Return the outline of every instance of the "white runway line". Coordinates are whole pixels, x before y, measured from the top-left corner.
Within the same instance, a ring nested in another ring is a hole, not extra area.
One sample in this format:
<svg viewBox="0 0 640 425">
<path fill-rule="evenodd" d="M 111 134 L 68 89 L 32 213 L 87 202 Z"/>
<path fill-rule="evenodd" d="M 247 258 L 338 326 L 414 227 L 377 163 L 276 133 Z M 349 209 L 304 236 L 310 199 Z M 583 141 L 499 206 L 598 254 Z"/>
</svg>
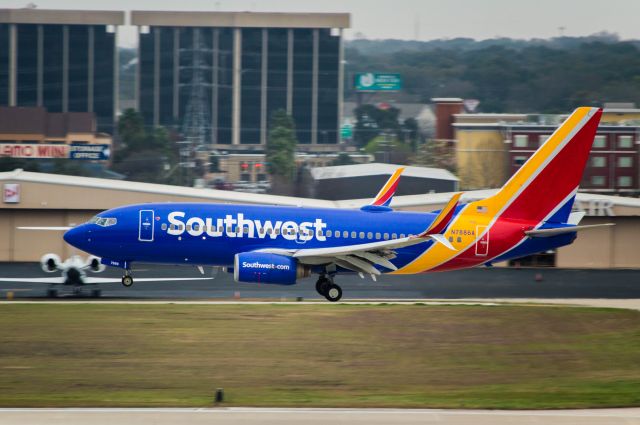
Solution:
<svg viewBox="0 0 640 425">
<path fill-rule="evenodd" d="M 381 299 L 359 300 L 347 300 L 336 303 L 330 303 L 320 300 L 312 301 L 242 300 L 41 300 L 1 300 L 0 305 L 19 304 L 106 304 L 161 305 L 166 304 L 189 305 L 320 305 L 326 306 L 345 305 L 379 305 L 383 304 L 394 305 L 409 305 L 414 304 L 437 305 L 470 305 L 489 306 L 512 305 L 552 305 L 580 307 L 618 308 L 623 309 L 640 310 L 640 299 L 550 299 L 528 298 L 492 298 L 490 299 Z"/>
<path fill-rule="evenodd" d="M 0 409 L 0 422 L 4 425 L 33 425 L 37 424 L 70 425 L 88 424 L 99 425 L 116 423 L 120 425 L 166 425 L 179 423 L 185 425 L 201 425 L 214 423 L 218 425 L 254 424 L 271 425 L 345 423 L 360 425 L 395 424 L 414 424 L 435 423 L 445 425 L 545 425 L 549 424 L 560 425 L 619 425 L 640 424 L 640 408 L 616 409 L 530 411 L 421 409 L 341 409 L 319 408 L 239 408 L 134 408 L 130 409 L 118 408 L 114 409 L 100 408 L 38 409 Z"/>
</svg>

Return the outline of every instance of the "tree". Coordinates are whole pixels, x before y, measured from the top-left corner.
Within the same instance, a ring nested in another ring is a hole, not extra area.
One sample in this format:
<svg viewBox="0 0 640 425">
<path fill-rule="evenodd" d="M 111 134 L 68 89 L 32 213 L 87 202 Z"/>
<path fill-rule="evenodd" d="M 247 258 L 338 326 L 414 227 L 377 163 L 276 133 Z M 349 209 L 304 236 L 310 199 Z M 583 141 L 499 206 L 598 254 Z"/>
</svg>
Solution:
<svg viewBox="0 0 640 425">
<path fill-rule="evenodd" d="M 118 122 L 118 134 L 120 139 L 129 151 L 134 151 L 141 150 L 146 148 L 147 136 L 144 124 L 144 120 L 141 114 L 130 108 L 124 111 Z"/>
<path fill-rule="evenodd" d="M 450 144 L 448 140 L 427 140 L 426 142 L 419 146 L 416 153 L 410 161 L 411 165 L 438 168 L 443 168 L 455 173 L 456 167 L 455 147 Z"/>
<path fill-rule="evenodd" d="M 266 146 L 265 153 L 267 165 L 267 169 L 271 177 L 272 191 L 273 193 L 287 194 L 291 193 L 293 181 L 295 173 L 295 151 L 297 143 L 293 120 L 282 108 L 273 112 L 271 118 L 269 135 Z"/>
</svg>

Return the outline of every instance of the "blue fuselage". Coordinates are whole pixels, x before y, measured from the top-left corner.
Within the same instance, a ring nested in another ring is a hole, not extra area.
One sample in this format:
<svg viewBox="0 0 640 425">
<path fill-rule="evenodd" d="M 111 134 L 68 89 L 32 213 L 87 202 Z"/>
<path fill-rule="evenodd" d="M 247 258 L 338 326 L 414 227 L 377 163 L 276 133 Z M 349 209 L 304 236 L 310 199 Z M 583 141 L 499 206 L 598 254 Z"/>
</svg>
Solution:
<svg viewBox="0 0 640 425">
<path fill-rule="evenodd" d="M 73 246 L 105 259 L 114 261 L 110 265 L 129 264 L 134 262 L 201 265 L 232 266 L 235 254 L 264 249 L 279 249 L 292 250 L 357 245 L 419 234 L 436 218 L 436 213 L 399 212 L 384 208 L 364 210 L 319 209 L 315 208 L 191 203 L 134 204 L 105 211 L 89 222 L 76 227 L 65 234 L 65 240 Z M 523 256 L 570 243 L 576 234 L 522 243 L 512 255 L 504 254 L 500 260 Z M 392 262 L 398 267 L 404 266 L 426 251 L 435 242 L 427 241 L 422 243 L 398 249 Z"/>
</svg>

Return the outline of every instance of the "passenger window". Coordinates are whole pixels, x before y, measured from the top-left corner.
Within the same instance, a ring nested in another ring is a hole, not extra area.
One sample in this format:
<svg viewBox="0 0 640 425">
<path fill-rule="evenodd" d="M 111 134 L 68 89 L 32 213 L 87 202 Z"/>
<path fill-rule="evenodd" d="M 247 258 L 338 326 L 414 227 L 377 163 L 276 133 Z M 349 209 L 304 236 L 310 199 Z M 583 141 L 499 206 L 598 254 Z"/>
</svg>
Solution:
<svg viewBox="0 0 640 425">
<path fill-rule="evenodd" d="M 392 239 L 397 239 L 397 234 L 395 233 L 394 232 L 391 236 Z"/>
<path fill-rule="evenodd" d="M 219 226 L 218 230 L 221 234 L 223 232 L 224 228 L 223 226 Z"/>
<path fill-rule="evenodd" d="M 359 238 L 363 239 L 365 237 L 365 233 L 364 232 L 360 232 L 359 234 Z"/>
<path fill-rule="evenodd" d="M 367 238 L 370 239 L 374 238 L 373 237 L 373 233 L 372 232 L 368 232 L 367 234 Z"/>
<path fill-rule="evenodd" d="M 343 238 L 348 238 L 349 236 L 349 232 L 347 231 L 343 231 Z"/>
<path fill-rule="evenodd" d="M 279 235 L 280 233 L 280 229 L 275 229 L 274 231 L 276 235 Z"/>
<path fill-rule="evenodd" d="M 357 233 L 354 231 L 352 231 L 351 234 L 351 238 L 353 238 L 353 239 L 357 238 Z"/>
<path fill-rule="evenodd" d="M 167 230 L 167 225 L 166 223 L 162 223 L 161 228 L 163 231 Z"/>
<path fill-rule="evenodd" d="M 379 240 L 380 238 L 381 240 L 381 233 L 377 232 L 376 231 L 375 238 Z"/>
<path fill-rule="evenodd" d="M 405 238 L 405 234 L 400 234 L 400 238 Z"/>
<path fill-rule="evenodd" d="M 271 235 L 272 233 L 272 229 L 270 228 L 268 229 L 267 230 L 267 234 Z"/>
<path fill-rule="evenodd" d="M 388 233 L 384 233 L 383 238 L 384 240 L 388 240 L 389 239 L 389 235 Z"/>
<path fill-rule="evenodd" d="M 333 236 L 332 235 L 332 230 L 327 230 L 326 236 L 329 237 Z"/>
<path fill-rule="evenodd" d="M 340 238 L 341 234 L 342 233 L 338 230 L 336 231 L 335 232 L 335 236 L 336 238 Z"/>
<path fill-rule="evenodd" d="M 449 242 L 453 242 L 453 237 L 449 237 Z"/>
<path fill-rule="evenodd" d="M 460 243 L 461 241 L 461 237 L 457 237 L 457 242 Z"/>
<path fill-rule="evenodd" d="M 192 229 L 192 226 L 188 224 L 186 226 L 186 230 L 189 231 Z"/>
<path fill-rule="evenodd" d="M 230 227 L 227 227 L 227 233 L 232 233 L 232 227 L 228 226 Z"/>
</svg>

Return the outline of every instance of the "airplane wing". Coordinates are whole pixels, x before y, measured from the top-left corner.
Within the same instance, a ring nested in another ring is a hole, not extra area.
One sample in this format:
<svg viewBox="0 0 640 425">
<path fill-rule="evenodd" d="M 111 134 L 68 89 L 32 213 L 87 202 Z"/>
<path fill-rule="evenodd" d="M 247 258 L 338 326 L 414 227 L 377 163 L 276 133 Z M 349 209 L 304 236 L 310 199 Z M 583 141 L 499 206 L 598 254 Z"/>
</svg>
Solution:
<svg viewBox="0 0 640 425">
<path fill-rule="evenodd" d="M 0 278 L 0 282 L 32 283 L 53 284 L 63 284 L 66 279 L 61 276 L 57 277 L 37 278 L 38 277 L 30 278 L 14 278 L 6 277 Z M 150 282 L 173 281 L 202 280 L 209 280 L 214 279 L 209 277 L 199 277 L 197 278 L 136 278 L 134 282 Z M 122 278 L 109 278 L 87 277 L 83 279 L 83 283 L 88 284 L 115 283 L 120 283 Z"/>
<path fill-rule="evenodd" d="M 176 281 L 183 281 L 206 280 L 211 280 L 214 278 L 208 277 L 200 277 L 196 278 L 134 278 L 135 283 L 142 282 L 153 282 Z M 121 278 L 104 278 L 92 277 L 88 277 L 83 280 L 87 284 L 115 283 L 121 283 Z"/>
<path fill-rule="evenodd" d="M 332 263 L 353 271 L 370 274 L 374 278 L 381 273 L 374 265 L 378 265 L 391 270 L 397 270 L 397 268 L 390 260 L 396 257 L 394 250 L 400 248 L 422 243 L 431 240 L 444 245 L 451 250 L 456 250 L 442 233 L 445 231 L 452 218 L 462 193 L 458 193 L 452 197 L 450 201 L 426 230 L 419 234 L 397 239 L 361 244 L 322 248 L 296 249 L 292 250 L 284 249 L 264 249 L 256 251 L 291 256 L 296 258 L 303 264 L 315 265 Z"/>
<path fill-rule="evenodd" d="M 63 284 L 66 279 L 60 276 L 58 277 L 36 278 L 0 278 L 0 282 L 11 282 L 32 283 L 55 284 Z"/>
<path fill-rule="evenodd" d="M 17 229 L 22 230 L 38 230 L 43 231 L 41 230 L 48 231 L 66 231 L 72 229 L 72 227 L 68 226 L 21 226 L 17 227 Z"/>
</svg>

